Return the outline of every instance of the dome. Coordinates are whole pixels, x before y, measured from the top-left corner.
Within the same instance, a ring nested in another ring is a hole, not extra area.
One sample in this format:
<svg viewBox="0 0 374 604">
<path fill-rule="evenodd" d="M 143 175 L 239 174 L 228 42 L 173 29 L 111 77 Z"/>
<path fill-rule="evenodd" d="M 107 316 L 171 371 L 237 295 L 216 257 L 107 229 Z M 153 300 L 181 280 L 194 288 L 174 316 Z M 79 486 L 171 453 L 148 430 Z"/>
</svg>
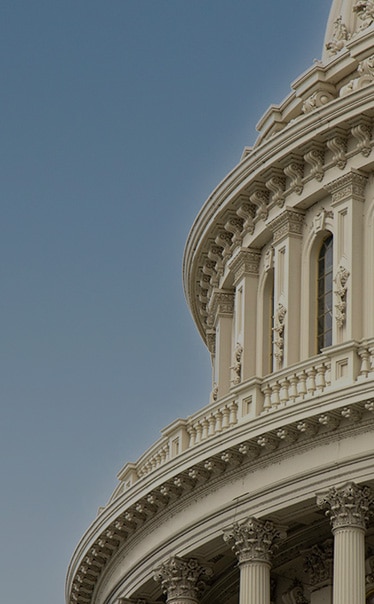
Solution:
<svg viewBox="0 0 374 604">
<path fill-rule="evenodd" d="M 187 240 L 183 264 L 184 292 L 197 328 L 212 357 L 212 390 L 207 405 L 187 418 L 177 420 L 163 430 L 161 438 L 134 463 L 127 463 L 119 474 L 117 489 L 77 546 L 68 571 L 66 591 L 67 604 L 198 604 L 363 604 L 374 599 L 373 459 L 374 413 L 374 160 L 373 148 L 374 88 L 374 3 L 370 0 L 333 0 L 322 57 L 293 83 L 291 94 L 278 106 L 271 106 L 258 124 L 259 135 L 253 147 L 245 149 L 237 166 L 218 184 L 196 217 Z"/>
</svg>

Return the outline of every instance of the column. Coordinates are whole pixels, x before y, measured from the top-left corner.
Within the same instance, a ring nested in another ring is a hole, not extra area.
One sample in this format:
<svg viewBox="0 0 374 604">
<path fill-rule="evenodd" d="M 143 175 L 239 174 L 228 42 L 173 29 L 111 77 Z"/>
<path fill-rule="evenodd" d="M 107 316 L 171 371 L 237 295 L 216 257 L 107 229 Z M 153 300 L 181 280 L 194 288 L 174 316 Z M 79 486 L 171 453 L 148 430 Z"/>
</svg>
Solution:
<svg viewBox="0 0 374 604">
<path fill-rule="evenodd" d="M 198 596 L 205 586 L 203 578 L 212 576 L 212 568 L 201 564 L 194 558 L 184 559 L 174 556 L 165 561 L 159 568 L 154 571 L 154 579 L 161 584 L 163 592 L 167 595 L 166 604 L 198 604 Z"/>
<path fill-rule="evenodd" d="M 240 587 L 239 604 L 270 604 L 270 578 L 271 558 L 279 540 L 285 537 L 285 533 L 279 529 L 270 521 L 257 519 L 253 517 L 239 523 L 235 523 L 224 532 L 224 540 L 232 545 L 233 550 L 239 561 L 240 575 Z"/>
<path fill-rule="evenodd" d="M 302 237 L 304 221 L 304 212 L 287 209 L 270 223 L 269 226 L 273 233 L 274 263 L 274 297 L 275 305 L 274 328 L 274 346 L 273 353 L 275 361 L 274 365 L 276 370 L 300 361 L 300 314 Z"/>
<path fill-rule="evenodd" d="M 334 540 L 333 600 L 333 604 L 365 604 L 365 530 L 369 514 L 369 509 L 373 502 L 373 497 L 369 487 L 360 487 L 351 481 L 339 488 L 333 488 L 328 491 L 317 496 L 317 504 L 322 508 L 327 508 L 326 515 L 330 518 Z"/>
</svg>

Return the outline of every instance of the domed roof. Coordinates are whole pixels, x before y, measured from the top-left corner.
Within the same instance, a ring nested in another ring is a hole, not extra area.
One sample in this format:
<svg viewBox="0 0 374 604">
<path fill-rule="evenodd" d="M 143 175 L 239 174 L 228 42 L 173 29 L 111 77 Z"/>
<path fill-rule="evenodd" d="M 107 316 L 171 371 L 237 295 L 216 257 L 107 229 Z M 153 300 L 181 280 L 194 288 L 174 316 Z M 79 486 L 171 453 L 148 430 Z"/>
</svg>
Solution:
<svg viewBox="0 0 374 604">
<path fill-rule="evenodd" d="M 346 43 L 356 35 L 371 26 L 374 21 L 374 0 L 334 0 L 331 8 L 326 30 L 325 41 L 323 51 L 322 60 L 325 61 L 339 52 L 345 47 Z"/>
</svg>

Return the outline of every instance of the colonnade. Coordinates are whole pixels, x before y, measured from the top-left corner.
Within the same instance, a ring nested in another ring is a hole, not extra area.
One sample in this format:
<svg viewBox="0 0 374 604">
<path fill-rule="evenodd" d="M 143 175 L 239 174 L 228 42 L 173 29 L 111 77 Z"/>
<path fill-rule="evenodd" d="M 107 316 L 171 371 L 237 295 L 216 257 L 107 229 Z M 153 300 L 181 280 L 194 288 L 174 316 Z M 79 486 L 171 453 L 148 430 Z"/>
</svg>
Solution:
<svg viewBox="0 0 374 604">
<path fill-rule="evenodd" d="M 317 496 L 317 505 L 326 511 L 331 523 L 334 544 L 333 551 L 333 604 L 365 604 L 365 534 L 370 512 L 374 502 L 374 496 L 368 487 L 349 482 L 338 488 L 335 487 Z M 270 604 L 270 572 L 274 553 L 286 535 L 286 530 L 265 519 L 250 517 L 240 522 L 236 522 L 224 531 L 224 539 L 232 548 L 237 558 L 240 571 L 240 585 L 239 604 Z M 160 582 L 167 599 L 167 604 L 198 604 L 200 594 L 203 590 L 205 581 L 212 575 L 212 569 L 193 558 L 185 559 L 175 556 L 165 561 L 155 572 L 154 578 Z"/>
</svg>

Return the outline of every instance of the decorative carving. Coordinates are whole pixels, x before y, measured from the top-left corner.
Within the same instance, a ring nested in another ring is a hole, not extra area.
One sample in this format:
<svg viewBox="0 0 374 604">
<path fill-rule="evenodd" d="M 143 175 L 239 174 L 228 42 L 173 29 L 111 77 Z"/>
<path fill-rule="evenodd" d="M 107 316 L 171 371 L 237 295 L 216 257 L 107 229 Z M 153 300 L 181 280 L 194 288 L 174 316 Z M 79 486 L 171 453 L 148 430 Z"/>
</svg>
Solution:
<svg viewBox="0 0 374 604">
<path fill-rule="evenodd" d="M 322 543 L 315 545 L 311 548 L 305 551 L 304 568 L 304 572 L 308 574 L 311 585 L 315 587 L 319 587 L 323 584 L 328 584 L 332 582 L 333 562 L 333 539 L 329 539 Z"/>
<path fill-rule="evenodd" d="M 211 246 L 208 252 L 208 256 L 209 260 L 215 262 L 215 269 L 217 273 L 218 277 L 222 275 L 223 271 L 223 268 L 222 247 L 221 247 L 217 245 L 211 245 Z"/>
<path fill-rule="evenodd" d="M 274 170 L 274 172 L 266 182 L 266 186 L 272 194 L 271 198 L 271 202 L 278 205 L 279 207 L 283 207 L 285 202 L 285 194 L 286 180 L 281 170 Z"/>
<path fill-rule="evenodd" d="M 366 584 L 370 585 L 374 584 L 374 555 L 373 555 L 368 558 L 365 561 L 366 572 L 365 579 Z"/>
<path fill-rule="evenodd" d="M 212 399 L 214 402 L 217 401 L 218 397 L 218 386 L 216 382 L 214 382 L 212 392 Z"/>
<path fill-rule="evenodd" d="M 302 107 L 302 112 L 306 114 L 311 112 L 320 107 L 328 103 L 334 99 L 335 95 L 331 92 L 327 90 L 318 90 L 320 91 L 315 91 L 312 95 L 305 100 Z"/>
<path fill-rule="evenodd" d="M 264 268 L 265 272 L 269 272 L 273 267 L 274 257 L 274 249 L 271 245 L 266 252 L 265 254 L 264 261 Z"/>
<path fill-rule="evenodd" d="M 284 237 L 288 235 L 297 235 L 301 237 L 304 223 L 304 213 L 296 211 L 287 209 L 270 223 L 269 226 L 273 233 L 273 243 L 276 243 Z"/>
<path fill-rule="evenodd" d="M 240 563 L 253 562 L 258 561 L 270 564 L 273 553 L 278 546 L 280 540 L 286 537 L 285 531 L 276 527 L 270 520 L 263 520 L 252 517 L 240 522 L 236 522 L 224 532 L 224 539 L 227 543 L 232 544 L 232 548 Z"/>
<path fill-rule="evenodd" d="M 253 234 L 255 228 L 254 219 L 256 212 L 256 205 L 246 202 L 242 203 L 236 211 L 236 213 L 243 221 L 243 236 L 248 233 Z"/>
<path fill-rule="evenodd" d="M 362 153 L 363 157 L 367 157 L 370 155 L 372 147 L 371 142 L 371 122 L 370 118 L 366 118 L 362 115 L 358 124 L 353 125 L 351 130 L 353 137 L 357 139 L 357 150 Z"/>
<path fill-rule="evenodd" d="M 287 311 L 285 307 L 279 302 L 274 317 L 274 325 L 273 329 L 274 333 L 274 340 L 275 350 L 274 355 L 280 364 L 283 360 L 284 348 L 284 338 L 285 318 Z"/>
<path fill-rule="evenodd" d="M 325 229 L 326 223 L 326 218 L 333 218 L 333 212 L 325 209 L 326 208 L 321 208 L 314 218 L 313 221 L 313 230 L 315 234 Z"/>
<path fill-rule="evenodd" d="M 290 185 L 289 190 L 290 192 L 295 191 L 299 196 L 303 190 L 303 178 L 304 168 L 303 161 L 297 158 L 292 161 L 284 168 L 284 172 L 286 176 L 290 179 Z"/>
<path fill-rule="evenodd" d="M 326 44 L 326 48 L 329 52 L 330 55 L 336 55 L 345 45 L 346 41 L 348 41 L 350 37 L 348 30 L 345 24 L 343 23 L 342 16 L 339 16 L 334 23 L 334 27 L 331 40 Z"/>
<path fill-rule="evenodd" d="M 226 262 L 228 258 L 231 254 L 232 239 L 232 235 L 225 231 L 222 231 L 217 235 L 215 239 L 215 243 L 219 246 L 223 248 L 222 257 L 224 263 Z"/>
<path fill-rule="evenodd" d="M 310 175 L 315 178 L 320 182 L 321 182 L 324 176 L 324 145 L 316 143 L 313 143 L 313 147 L 304 154 L 304 158 L 305 162 L 311 166 Z"/>
<path fill-rule="evenodd" d="M 282 600 L 284 604 L 308 604 L 308 600 L 305 596 L 303 587 L 301 583 L 297 581 L 295 581 L 292 587 L 286 592 L 282 594 Z"/>
<path fill-rule="evenodd" d="M 336 311 L 335 316 L 338 327 L 342 327 L 345 323 L 346 317 L 346 304 L 347 282 L 350 275 L 349 271 L 342 266 L 340 266 L 334 279 L 334 283 L 336 284 L 336 288 L 334 292 L 338 299 L 338 302 L 335 306 Z"/>
<path fill-rule="evenodd" d="M 224 228 L 225 230 L 233 235 L 232 242 L 233 246 L 241 245 L 244 236 L 243 231 L 243 221 L 239 218 L 234 217 L 230 217 L 228 221 L 225 223 Z"/>
<path fill-rule="evenodd" d="M 216 333 L 214 329 L 211 329 L 206 331 L 206 341 L 209 352 L 213 355 L 215 354 L 216 348 Z"/>
<path fill-rule="evenodd" d="M 358 30 L 363 30 L 369 27 L 373 23 L 374 19 L 374 0 L 358 0 L 353 7 L 353 12 L 357 13 L 357 15 L 362 22 Z"/>
<path fill-rule="evenodd" d="M 234 353 L 235 361 L 235 363 L 232 369 L 233 369 L 234 375 L 233 383 L 234 385 L 238 385 L 241 381 L 242 365 L 242 361 L 243 347 L 239 344 L 241 343 L 237 343 L 236 346 Z"/>
<path fill-rule="evenodd" d="M 374 501 L 373 494 L 368 486 L 360 487 L 353 482 L 349 482 L 339 488 L 333 487 L 328 492 L 317 495 L 317 505 L 322 508 L 328 508 L 326 514 L 330 519 L 332 525 L 333 531 L 349 526 L 365 529 L 369 518 L 369 510 Z"/>
<path fill-rule="evenodd" d="M 161 584 L 162 590 L 167 596 L 167 602 L 183 602 L 186 600 L 196 602 L 200 593 L 205 589 L 205 583 L 201 577 L 209 578 L 213 574 L 211 568 L 200 563 L 196 558 L 184 559 L 174 556 L 164 562 L 159 568 L 154 571 L 154 579 Z"/>
<path fill-rule="evenodd" d="M 366 87 L 374 82 L 374 55 L 371 56 L 361 61 L 358 66 L 357 71 L 357 77 L 352 78 L 349 82 L 340 89 L 339 96 L 343 97 L 355 91 Z"/>
<path fill-rule="evenodd" d="M 347 144 L 346 135 L 342 133 L 339 133 L 332 137 L 333 138 L 328 139 L 326 143 L 329 150 L 331 151 L 333 164 L 337 166 L 341 170 L 345 168 L 347 160 L 346 155 Z"/>
<path fill-rule="evenodd" d="M 267 208 L 269 201 L 269 193 L 263 185 L 257 185 L 255 190 L 250 196 L 250 200 L 253 205 L 257 207 L 256 214 L 256 219 L 258 220 L 263 219 L 261 220 L 266 220 L 268 216 L 268 208 Z"/>
</svg>

